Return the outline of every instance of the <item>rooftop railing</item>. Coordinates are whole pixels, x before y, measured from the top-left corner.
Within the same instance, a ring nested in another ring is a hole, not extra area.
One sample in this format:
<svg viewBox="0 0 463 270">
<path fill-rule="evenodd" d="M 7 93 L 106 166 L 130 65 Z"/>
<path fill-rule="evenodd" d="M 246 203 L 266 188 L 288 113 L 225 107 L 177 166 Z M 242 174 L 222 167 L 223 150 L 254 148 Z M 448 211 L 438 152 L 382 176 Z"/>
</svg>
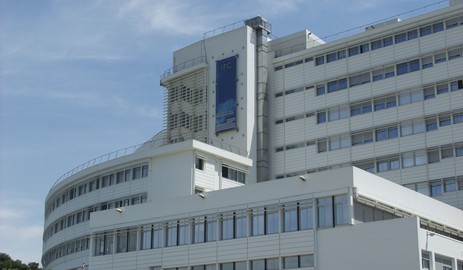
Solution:
<svg viewBox="0 0 463 270">
<path fill-rule="evenodd" d="M 156 135 L 154 138 L 144 143 L 131 146 L 111 152 L 101 156 L 97 157 L 79 165 L 71 170 L 67 172 L 57 179 L 50 189 L 50 191 L 54 189 L 61 182 L 75 174 L 102 163 L 132 154 L 142 149 L 144 150 L 148 150 L 160 147 L 165 145 L 172 144 L 167 141 L 165 137 L 156 138 Z M 249 156 L 247 151 L 231 145 L 222 142 L 211 140 L 209 144 L 227 151 L 243 156 Z M 164 131 L 162 131 L 157 134 L 160 134 Z"/>
<path fill-rule="evenodd" d="M 202 57 L 195 58 L 182 63 L 175 66 L 165 71 L 161 76 L 161 80 L 167 77 L 168 76 L 180 71 L 197 65 L 202 63 L 206 63 L 206 59 L 204 56 L 200 56 Z"/>
</svg>

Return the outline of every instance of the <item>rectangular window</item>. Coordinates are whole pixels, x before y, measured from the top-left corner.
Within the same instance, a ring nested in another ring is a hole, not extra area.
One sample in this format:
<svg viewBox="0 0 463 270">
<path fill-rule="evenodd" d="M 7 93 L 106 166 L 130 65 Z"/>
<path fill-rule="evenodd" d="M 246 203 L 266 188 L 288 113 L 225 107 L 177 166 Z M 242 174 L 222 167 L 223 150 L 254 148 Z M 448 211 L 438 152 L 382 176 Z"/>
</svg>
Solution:
<svg viewBox="0 0 463 270">
<path fill-rule="evenodd" d="M 463 80 L 457 80 L 459 81 L 455 81 L 451 82 L 451 90 L 452 92 L 455 91 L 463 89 Z"/>
<path fill-rule="evenodd" d="M 430 262 L 429 253 L 425 252 L 422 252 L 422 269 L 425 269 L 429 270 L 430 268 Z"/>
<path fill-rule="evenodd" d="M 424 88 L 423 91 L 424 99 L 426 100 L 430 99 L 435 98 L 436 95 L 434 87 L 431 86 L 431 87 Z"/>
<path fill-rule="evenodd" d="M 141 170 L 142 172 L 141 167 L 137 167 L 133 168 L 133 180 L 141 178 L 141 174 L 142 176 L 141 172 Z"/>
<path fill-rule="evenodd" d="M 317 96 L 322 95 L 324 95 L 326 93 L 325 86 L 326 85 L 319 85 L 317 86 L 316 87 L 316 94 Z"/>
<path fill-rule="evenodd" d="M 286 205 L 285 206 L 283 211 L 284 221 L 284 229 L 283 227 L 284 232 L 297 231 L 298 229 L 298 210 L 297 203 L 290 203 Z"/>
<path fill-rule="evenodd" d="M 145 178 L 143 177 L 148 177 L 148 165 L 143 165 L 142 168 L 142 177 Z M 113 176 L 112 174 L 111 176 Z"/>
<path fill-rule="evenodd" d="M 357 55 L 360 53 L 360 50 L 358 46 L 353 47 L 348 49 L 348 53 L 349 57 Z"/>
<path fill-rule="evenodd" d="M 328 63 L 333 62 L 337 60 L 337 53 L 335 52 L 333 53 L 327 54 L 326 57 L 326 62 Z"/>
<path fill-rule="evenodd" d="M 439 126 L 442 127 L 446 126 L 451 125 L 451 116 L 449 115 L 443 115 L 439 116 Z"/>
<path fill-rule="evenodd" d="M 206 217 L 206 240 L 207 242 L 216 241 L 217 239 L 217 218 L 215 215 L 211 215 Z"/>
<path fill-rule="evenodd" d="M 358 104 L 356 104 L 351 106 L 350 109 L 351 116 L 354 116 L 363 114 L 368 113 L 372 111 L 372 106 L 370 101 L 362 103 Z"/>
<path fill-rule="evenodd" d="M 325 197 L 327 198 L 323 198 L 317 199 L 317 206 L 318 220 L 317 218 L 319 228 L 333 227 L 333 204 L 332 197 Z"/>
<path fill-rule="evenodd" d="M 321 140 L 323 141 L 318 141 L 317 144 L 318 153 L 326 152 L 327 150 L 327 141 L 325 140 Z"/>
<path fill-rule="evenodd" d="M 196 157 L 195 162 L 195 168 L 199 170 L 204 171 L 204 159 L 199 157 Z"/>
<path fill-rule="evenodd" d="M 431 131 L 436 130 L 438 129 L 437 120 L 437 118 L 430 118 L 432 119 L 427 119 L 426 122 L 426 130 L 427 132 Z"/>
<path fill-rule="evenodd" d="M 439 149 L 431 149 L 427 151 L 428 158 L 428 162 L 429 164 L 439 162 L 440 160 Z"/>
<path fill-rule="evenodd" d="M 370 72 L 366 72 L 364 73 L 352 76 L 349 79 L 349 87 L 354 87 L 354 86 L 363 84 L 371 82 L 370 81 Z"/>
<path fill-rule="evenodd" d="M 278 207 L 274 206 L 276 207 L 268 207 L 266 210 L 266 234 L 270 234 L 279 233 L 279 211 Z"/>
<path fill-rule="evenodd" d="M 262 208 L 257 208 L 252 210 L 252 234 L 253 236 L 260 235 L 264 235 L 265 233 L 265 208 L 261 207 Z"/>
<path fill-rule="evenodd" d="M 190 236 L 190 226 L 188 220 L 181 220 L 183 221 L 179 221 L 178 232 L 178 245 L 185 245 L 189 244 Z"/>
<path fill-rule="evenodd" d="M 321 112 L 317 113 L 317 124 L 324 123 L 326 122 L 326 112 Z"/>
<path fill-rule="evenodd" d="M 436 53 L 434 56 L 434 60 L 435 64 L 446 62 L 447 58 L 446 57 L 446 52 L 439 52 L 441 53 Z"/>
<path fill-rule="evenodd" d="M 201 243 L 205 242 L 205 218 L 203 217 L 197 217 L 193 219 L 193 243 Z"/>
<path fill-rule="evenodd" d="M 349 222 L 349 213 L 348 215 L 349 209 L 348 197 L 349 196 L 345 195 L 334 196 L 334 208 L 335 224 L 338 225 L 348 224 Z"/>
<path fill-rule="evenodd" d="M 319 56 L 315 58 L 315 62 L 316 66 L 318 66 L 324 64 L 324 56 Z"/>
<path fill-rule="evenodd" d="M 299 216 L 298 227 L 299 225 L 299 230 L 304 230 L 313 229 L 313 209 L 310 203 L 306 201 L 307 202 L 300 202 L 299 205 L 298 212 Z"/>
<path fill-rule="evenodd" d="M 177 246 L 178 244 L 178 222 L 176 221 L 171 221 L 167 223 L 166 234 L 166 247 Z"/>
<path fill-rule="evenodd" d="M 442 195 L 442 185 L 441 180 L 434 180 L 436 181 L 431 181 L 429 185 L 430 189 L 430 196 L 433 197 L 439 196 Z"/>
<path fill-rule="evenodd" d="M 241 211 L 235 212 L 235 238 L 238 238 L 247 237 L 248 233 L 248 224 L 247 220 L 248 220 L 247 214 L 245 210 Z"/>
<path fill-rule="evenodd" d="M 224 214 L 222 215 L 221 226 L 221 233 L 222 237 L 221 238 L 222 240 L 233 239 L 234 235 L 234 222 L 233 217 L 234 217 L 233 213 L 227 213 L 229 214 Z"/>
<path fill-rule="evenodd" d="M 426 56 L 428 57 L 424 57 L 421 59 L 422 63 L 421 66 L 422 64 L 422 69 L 424 69 L 429 68 L 433 66 L 433 57 L 431 56 Z"/>
<path fill-rule="evenodd" d="M 443 179 L 444 185 L 444 192 L 449 192 L 456 191 L 457 189 L 457 185 L 455 177 L 448 177 L 450 178 L 445 178 Z"/>
</svg>

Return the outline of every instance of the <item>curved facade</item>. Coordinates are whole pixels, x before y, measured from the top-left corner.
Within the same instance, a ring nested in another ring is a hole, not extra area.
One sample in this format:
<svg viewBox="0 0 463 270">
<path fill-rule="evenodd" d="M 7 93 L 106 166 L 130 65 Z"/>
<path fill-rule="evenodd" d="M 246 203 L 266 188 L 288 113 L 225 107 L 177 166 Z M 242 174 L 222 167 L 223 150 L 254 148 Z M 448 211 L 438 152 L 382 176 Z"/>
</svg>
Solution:
<svg viewBox="0 0 463 270">
<path fill-rule="evenodd" d="M 261 16 L 248 20 L 234 29 L 205 39 L 174 52 L 174 67 L 161 76 L 161 84 L 165 89 L 165 130 L 142 145 L 113 153 L 80 166 L 59 179 L 46 197 L 42 263 L 45 269 L 192 269 L 333 269 L 343 267 L 346 260 L 356 265 L 356 269 L 369 269 L 373 263 L 376 269 L 463 269 L 463 211 L 463 155 L 463 2 L 451 1 L 450 7 L 403 21 L 395 20 L 371 26 L 361 33 L 327 43 L 307 30 L 273 40 L 267 39 L 272 26 Z M 333 261 L 333 249 L 341 257 Z M 389 259 L 379 255 L 392 252 Z"/>
</svg>

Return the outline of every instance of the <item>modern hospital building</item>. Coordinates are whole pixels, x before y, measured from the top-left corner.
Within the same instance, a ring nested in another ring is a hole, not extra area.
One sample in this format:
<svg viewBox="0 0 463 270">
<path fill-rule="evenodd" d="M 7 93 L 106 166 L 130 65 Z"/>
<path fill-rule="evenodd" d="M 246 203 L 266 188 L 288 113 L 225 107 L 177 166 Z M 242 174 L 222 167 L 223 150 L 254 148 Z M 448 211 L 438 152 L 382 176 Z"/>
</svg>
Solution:
<svg viewBox="0 0 463 270">
<path fill-rule="evenodd" d="M 92 160 L 66 173 L 51 187 L 45 202 L 42 264 L 44 269 L 63 270 L 92 269 L 198 270 L 291 269 L 323 270 L 340 269 L 404 269 L 463 270 L 463 0 L 451 0 L 448 7 L 404 20 L 394 19 L 371 25 L 357 33 L 327 43 L 306 29 L 280 38 L 270 38 L 271 24 L 260 16 L 208 33 L 199 41 L 173 52 L 173 66 L 161 76 L 160 84 L 165 90 L 165 112 L 164 129 L 145 143 Z"/>
</svg>

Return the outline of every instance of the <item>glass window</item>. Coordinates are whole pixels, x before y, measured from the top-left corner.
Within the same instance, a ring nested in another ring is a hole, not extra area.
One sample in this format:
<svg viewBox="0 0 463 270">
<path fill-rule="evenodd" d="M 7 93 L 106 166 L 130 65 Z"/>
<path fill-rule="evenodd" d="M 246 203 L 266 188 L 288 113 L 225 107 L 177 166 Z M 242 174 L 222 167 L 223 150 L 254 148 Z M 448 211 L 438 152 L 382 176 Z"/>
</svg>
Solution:
<svg viewBox="0 0 463 270">
<path fill-rule="evenodd" d="M 220 239 L 224 240 L 229 239 L 233 239 L 234 237 L 234 226 L 233 213 L 227 213 L 229 214 L 224 214 L 223 213 L 221 222 L 222 238 Z"/>
<path fill-rule="evenodd" d="M 432 34 L 432 26 L 431 25 L 424 27 L 420 28 L 420 35 L 421 37 Z"/>
<path fill-rule="evenodd" d="M 431 86 L 431 87 L 424 88 L 423 92 L 424 96 L 425 101 L 426 100 L 430 99 L 435 98 L 436 95 L 434 87 Z"/>
<path fill-rule="evenodd" d="M 263 270 L 267 269 L 265 267 L 265 260 L 263 259 L 259 260 L 255 260 L 251 261 L 251 269 L 254 270 Z"/>
<path fill-rule="evenodd" d="M 318 153 L 325 152 L 327 151 L 327 141 L 325 140 L 321 140 L 323 141 L 318 141 L 317 144 Z"/>
<path fill-rule="evenodd" d="M 332 198 L 330 197 L 325 197 L 327 198 L 323 198 L 317 199 L 318 221 L 318 227 L 322 228 L 327 227 L 333 227 L 333 205 Z"/>
<path fill-rule="evenodd" d="M 284 217 L 284 228 L 283 228 L 285 232 L 296 231 L 298 228 L 297 218 L 298 216 L 297 207 L 297 203 L 291 203 L 286 205 L 285 205 L 283 213 Z"/>
<path fill-rule="evenodd" d="M 357 46 L 355 47 L 349 48 L 348 51 L 349 57 L 357 55 L 360 53 L 359 47 Z"/>
<path fill-rule="evenodd" d="M 382 48 L 382 46 L 383 44 L 381 39 L 379 40 L 372 41 L 371 46 L 373 51 L 374 50 Z"/>
<path fill-rule="evenodd" d="M 340 51 L 339 50 L 337 54 L 338 60 L 346 58 L 346 51 L 344 50 Z"/>
<path fill-rule="evenodd" d="M 437 181 L 431 181 L 430 184 L 430 196 L 433 197 L 442 195 L 442 185 L 440 180 L 435 180 Z"/>
<path fill-rule="evenodd" d="M 324 64 L 324 56 L 319 56 L 315 58 L 315 60 L 316 66 Z"/>
<path fill-rule="evenodd" d="M 247 215 L 246 211 L 240 211 L 235 213 L 235 226 L 236 230 L 235 234 L 235 238 L 240 238 L 245 237 L 248 235 L 247 230 L 248 230 Z"/>
<path fill-rule="evenodd" d="M 456 191 L 457 189 L 456 181 L 455 177 L 448 177 L 450 178 L 445 178 L 443 179 L 444 183 L 444 192 L 449 192 Z"/>
<path fill-rule="evenodd" d="M 324 123 L 326 122 L 326 112 L 319 112 L 321 113 L 317 113 L 317 124 Z"/>
<path fill-rule="evenodd" d="M 337 225 L 348 224 L 349 222 L 349 216 L 348 212 L 349 208 L 348 207 L 348 196 L 346 195 L 339 195 L 341 196 L 336 196 L 334 197 L 335 209 L 334 207 L 335 213 L 335 224 Z"/>
<path fill-rule="evenodd" d="M 459 123 L 463 123 L 463 112 L 459 112 L 461 113 L 457 113 L 453 114 L 453 123 L 455 124 Z"/>
<path fill-rule="evenodd" d="M 205 219 L 202 217 L 197 217 L 193 219 L 193 243 L 201 243 L 205 242 Z"/>
<path fill-rule="evenodd" d="M 406 41 L 407 41 L 407 35 L 406 33 L 403 33 L 395 35 L 395 42 L 396 44 L 399 43 Z"/>
<path fill-rule="evenodd" d="M 402 75 L 408 73 L 408 63 L 402 63 L 397 65 L 397 75 Z"/>
<path fill-rule="evenodd" d="M 441 63 L 446 61 L 447 60 L 446 56 L 446 52 L 442 52 L 440 53 L 436 53 L 434 57 L 435 64 Z"/>
<path fill-rule="evenodd" d="M 325 93 L 325 86 L 323 85 L 318 85 L 320 86 L 316 86 L 316 95 L 318 96 L 320 95 L 324 95 Z"/>
<path fill-rule="evenodd" d="M 308 204 L 310 203 L 306 202 L 304 203 L 300 203 L 299 206 L 299 229 L 302 230 L 313 229 L 313 208 Z"/>
<path fill-rule="evenodd" d="M 426 122 L 426 131 L 430 131 L 437 130 L 438 128 L 437 123 L 437 119 L 435 118 L 431 118 L 433 119 L 427 119 Z"/>
<path fill-rule="evenodd" d="M 117 253 L 120 253 L 127 252 L 127 242 L 128 238 L 127 237 L 128 235 L 127 230 L 123 230 L 125 231 L 119 231 L 117 234 Z"/>
<path fill-rule="evenodd" d="M 439 126 L 441 127 L 451 125 L 451 119 L 450 115 L 442 115 L 440 116 L 439 117 Z"/>
<path fill-rule="evenodd" d="M 206 241 L 209 242 L 217 240 L 217 220 L 215 215 L 211 215 L 206 217 Z"/>
<path fill-rule="evenodd" d="M 312 254 L 310 255 L 303 255 L 299 256 L 300 258 L 300 263 L 299 267 L 314 267 L 314 255 Z"/>
<path fill-rule="evenodd" d="M 177 238 L 178 236 L 178 222 L 176 221 L 172 221 L 167 223 L 166 236 L 166 246 L 168 247 L 173 246 L 177 246 L 178 244 Z"/>
<path fill-rule="evenodd" d="M 326 57 L 326 62 L 329 63 L 337 60 L 337 53 L 335 52 L 333 53 L 327 54 Z"/>
<path fill-rule="evenodd" d="M 199 157 L 196 157 L 195 163 L 195 167 L 196 169 L 204 171 L 204 159 Z"/>
<path fill-rule="evenodd" d="M 261 207 L 263 208 L 259 208 L 253 209 L 252 214 L 252 234 L 253 236 L 260 235 L 264 235 L 265 233 L 265 208 Z"/>
<path fill-rule="evenodd" d="M 428 150 L 428 163 L 435 163 L 440 161 L 439 149 L 438 151 L 438 149 L 434 149 L 432 150 Z"/>
<path fill-rule="evenodd" d="M 283 268 L 286 269 L 294 269 L 299 267 L 299 260 L 298 256 L 288 256 L 283 258 Z"/>
</svg>

